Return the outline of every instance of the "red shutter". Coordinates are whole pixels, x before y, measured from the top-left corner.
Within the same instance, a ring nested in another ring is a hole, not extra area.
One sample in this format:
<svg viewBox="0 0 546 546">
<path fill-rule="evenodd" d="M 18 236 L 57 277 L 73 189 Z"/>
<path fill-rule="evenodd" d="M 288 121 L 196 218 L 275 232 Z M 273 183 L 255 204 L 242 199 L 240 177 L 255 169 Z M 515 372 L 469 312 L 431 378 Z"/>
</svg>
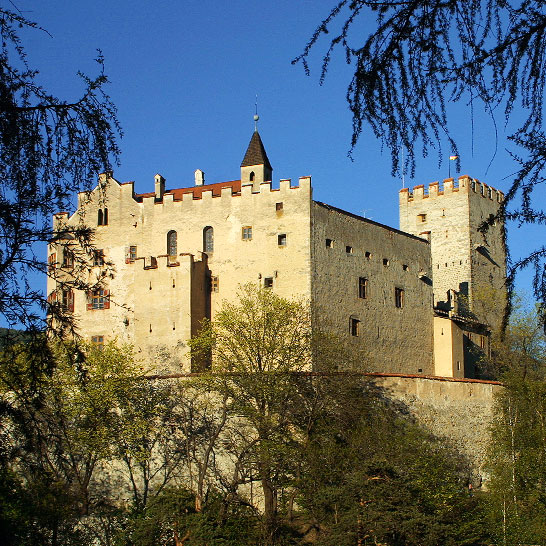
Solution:
<svg viewBox="0 0 546 546">
<path fill-rule="evenodd" d="M 92 292 L 90 291 L 91 292 L 87 292 L 87 310 L 91 310 L 93 309 L 92 296 Z"/>
<path fill-rule="evenodd" d="M 125 247 L 125 262 L 126 264 L 131 263 L 130 247 Z"/>
<path fill-rule="evenodd" d="M 104 302 L 104 309 L 109 309 L 110 307 L 110 298 L 109 291 L 107 290 L 103 290 Z"/>
<path fill-rule="evenodd" d="M 68 309 L 70 312 L 74 312 L 74 294 L 73 290 L 69 290 L 68 297 Z"/>
</svg>

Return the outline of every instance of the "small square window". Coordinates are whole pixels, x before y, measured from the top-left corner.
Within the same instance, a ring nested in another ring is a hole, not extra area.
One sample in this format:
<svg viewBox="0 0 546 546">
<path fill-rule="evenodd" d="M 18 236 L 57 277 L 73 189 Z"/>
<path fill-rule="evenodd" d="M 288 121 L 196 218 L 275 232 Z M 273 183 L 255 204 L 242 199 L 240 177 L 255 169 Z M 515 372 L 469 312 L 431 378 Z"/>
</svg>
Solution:
<svg viewBox="0 0 546 546">
<path fill-rule="evenodd" d="M 96 266 L 103 266 L 104 264 L 104 251 L 101 249 L 97 249 L 93 251 L 93 265 Z"/>
<path fill-rule="evenodd" d="M 61 302 L 62 310 L 68 312 L 74 312 L 74 292 L 70 289 L 63 289 L 61 293 Z"/>
<path fill-rule="evenodd" d="M 287 238 L 286 234 L 279 234 L 278 237 L 278 246 L 286 246 L 287 242 Z"/>
<path fill-rule="evenodd" d="M 220 288 L 220 282 L 218 279 L 218 277 L 211 277 L 210 280 L 210 288 L 211 292 L 218 292 L 218 291 Z"/>
<path fill-rule="evenodd" d="M 137 255 L 137 246 L 133 245 L 132 246 L 126 247 L 126 263 L 133 263 L 136 261 Z"/>
<path fill-rule="evenodd" d="M 395 288 L 395 307 L 398 308 L 403 308 L 404 304 L 404 290 L 401 288 Z"/>
<path fill-rule="evenodd" d="M 408 271 L 409 268 L 407 264 L 403 264 L 402 267 L 403 271 Z"/>
<path fill-rule="evenodd" d="M 423 213 L 417 215 L 418 221 L 418 222 L 423 223 L 427 221 L 427 215 Z"/>
<path fill-rule="evenodd" d="M 279 211 L 283 210 L 283 202 L 277 202 L 275 206 L 276 206 L 276 210 Z"/>
<path fill-rule="evenodd" d="M 389 266 L 389 259 L 385 258 L 383 258 L 383 265 L 385 266 Z"/>
<path fill-rule="evenodd" d="M 63 262 L 62 266 L 65 268 L 73 268 L 74 266 L 74 255 L 72 251 L 68 249 L 65 248 L 63 252 Z"/>
<path fill-rule="evenodd" d="M 91 343 L 101 350 L 104 348 L 104 336 L 100 335 L 102 336 L 92 336 L 91 339 Z"/>
<path fill-rule="evenodd" d="M 273 288 L 273 279 L 272 277 L 268 277 L 264 279 L 264 288 Z"/>
<path fill-rule="evenodd" d="M 326 248 L 333 248 L 334 244 L 334 241 L 331 239 L 327 238 L 325 242 L 326 246 Z"/>
<path fill-rule="evenodd" d="M 348 254 L 352 254 L 353 252 L 353 247 L 351 246 L 346 246 L 346 253 Z"/>
<path fill-rule="evenodd" d="M 368 281 L 367 279 L 363 277 L 359 277 L 358 290 L 358 297 L 362 299 L 366 299 L 367 297 L 367 287 Z"/>
<path fill-rule="evenodd" d="M 368 251 L 365 252 L 365 257 L 368 259 L 372 258 L 371 257 L 371 253 Z"/>
<path fill-rule="evenodd" d="M 360 336 L 359 335 L 359 326 L 360 322 L 361 321 L 356 318 L 352 317 L 350 319 L 350 330 L 351 336 L 356 337 Z"/>
<path fill-rule="evenodd" d="M 250 226 L 244 226 L 242 229 L 242 239 L 247 241 L 252 240 L 252 227 Z"/>
</svg>

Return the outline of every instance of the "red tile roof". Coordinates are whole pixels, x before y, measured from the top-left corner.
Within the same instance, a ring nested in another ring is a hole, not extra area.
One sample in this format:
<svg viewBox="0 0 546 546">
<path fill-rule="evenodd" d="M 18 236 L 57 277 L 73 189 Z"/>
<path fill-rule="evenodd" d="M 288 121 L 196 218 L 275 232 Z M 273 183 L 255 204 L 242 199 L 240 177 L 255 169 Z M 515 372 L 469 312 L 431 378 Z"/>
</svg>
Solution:
<svg viewBox="0 0 546 546">
<path fill-rule="evenodd" d="M 173 195 L 174 201 L 179 201 L 183 199 L 183 195 L 189 193 L 193 193 L 195 199 L 201 199 L 203 191 L 212 191 L 212 195 L 216 197 L 220 196 L 222 188 L 231 188 L 233 193 L 237 193 L 241 191 L 241 180 L 230 181 L 204 185 L 200 186 L 194 186 L 186 188 L 179 188 L 165 191 L 165 195 Z M 138 202 L 142 202 L 142 199 L 146 197 L 154 197 L 156 192 L 148 192 L 150 193 L 135 194 L 135 198 Z"/>
</svg>

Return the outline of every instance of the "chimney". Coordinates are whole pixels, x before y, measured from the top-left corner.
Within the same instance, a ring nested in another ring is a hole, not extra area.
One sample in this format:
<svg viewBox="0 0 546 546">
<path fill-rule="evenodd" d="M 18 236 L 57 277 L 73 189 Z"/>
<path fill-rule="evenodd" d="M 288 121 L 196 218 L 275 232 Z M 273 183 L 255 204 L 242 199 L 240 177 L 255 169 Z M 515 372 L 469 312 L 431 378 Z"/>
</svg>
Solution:
<svg viewBox="0 0 546 546">
<path fill-rule="evenodd" d="M 155 184 L 155 198 L 160 200 L 162 199 L 165 192 L 165 180 L 160 174 L 156 174 L 154 178 Z"/>
<path fill-rule="evenodd" d="M 204 185 L 205 181 L 205 174 L 202 170 L 198 169 L 196 170 L 195 171 L 195 184 L 196 186 L 200 186 Z"/>
</svg>

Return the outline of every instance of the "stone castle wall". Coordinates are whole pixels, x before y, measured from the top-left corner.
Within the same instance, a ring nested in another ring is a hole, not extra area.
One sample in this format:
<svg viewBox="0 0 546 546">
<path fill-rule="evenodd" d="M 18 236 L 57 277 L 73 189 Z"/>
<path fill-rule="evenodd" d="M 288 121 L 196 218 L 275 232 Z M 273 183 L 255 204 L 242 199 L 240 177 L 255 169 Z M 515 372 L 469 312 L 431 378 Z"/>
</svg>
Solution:
<svg viewBox="0 0 546 546">
<path fill-rule="evenodd" d="M 475 296 L 489 287 L 501 290 L 505 278 L 506 258 L 502 245 L 501 224 L 492 225 L 486 238 L 477 230 L 490 215 L 495 215 L 504 197 L 500 191 L 467 176 L 461 176 L 458 180 L 446 179 L 441 186 L 437 181 L 426 187 L 422 185 L 414 187 L 412 191 L 403 188 L 400 193 L 400 229 L 416 235 L 429 237 L 431 245 L 435 303 L 448 302 L 448 290 L 455 290 L 465 297 L 479 321 L 495 326 L 503 312 L 503 302 L 501 297 L 485 306 L 477 304 Z"/>
<path fill-rule="evenodd" d="M 424 240 L 321 203 L 313 203 L 312 214 L 312 298 L 314 327 L 319 330 L 335 333 L 348 349 L 365 354 L 366 367 L 363 371 L 380 371 L 433 374 L 433 329 L 432 288 L 430 278 L 430 245 Z M 359 320 L 357 335 L 350 335 L 350 319 Z M 359 293 L 360 278 L 366 279 L 366 298 Z M 401 306 L 397 307 L 395 293 L 397 289 L 403 291 Z"/>
<path fill-rule="evenodd" d="M 385 374 L 374 376 L 373 381 L 385 390 L 385 394 L 404 404 L 419 423 L 440 438 L 445 438 L 470 461 L 476 477 L 485 477 L 484 465 L 490 434 L 489 429 L 493 415 L 495 396 L 504 389 L 499 382 L 462 379 L 452 379 L 433 377 L 420 377 L 398 376 Z"/>
</svg>

